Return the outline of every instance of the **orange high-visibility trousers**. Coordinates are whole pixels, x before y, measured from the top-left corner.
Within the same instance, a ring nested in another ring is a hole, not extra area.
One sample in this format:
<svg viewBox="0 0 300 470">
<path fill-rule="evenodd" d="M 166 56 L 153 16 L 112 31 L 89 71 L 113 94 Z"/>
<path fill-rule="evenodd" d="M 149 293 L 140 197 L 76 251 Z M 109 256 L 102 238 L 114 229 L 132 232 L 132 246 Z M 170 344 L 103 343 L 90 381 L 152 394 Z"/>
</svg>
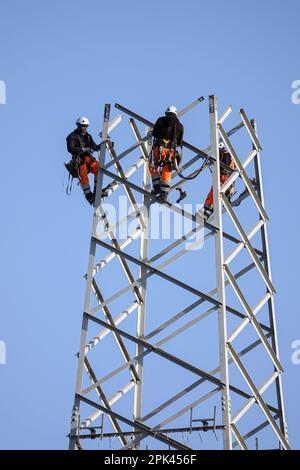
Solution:
<svg viewBox="0 0 300 470">
<path fill-rule="evenodd" d="M 213 187 L 212 185 L 211 189 L 206 198 L 204 205 L 211 208 L 212 210 L 214 202 L 213 199 Z M 221 186 L 226 182 L 230 175 L 228 174 L 221 174 L 220 180 Z M 226 197 L 230 196 L 232 188 L 232 185 L 230 188 L 229 187 L 225 193 Z"/>
<path fill-rule="evenodd" d="M 174 158 L 174 149 L 163 148 L 162 155 L 158 147 L 154 147 L 154 156 L 155 160 L 154 164 L 149 160 L 149 169 L 152 180 L 153 186 L 160 186 L 161 192 L 168 192 L 170 189 L 172 168 L 171 164 L 169 160 Z M 163 162 L 161 166 L 161 161 Z"/>
<path fill-rule="evenodd" d="M 89 186 L 89 182 L 88 175 L 89 173 L 93 173 L 94 177 L 94 184 L 96 184 L 96 180 L 97 178 L 99 165 L 97 160 L 93 158 L 89 155 L 87 155 L 83 157 L 84 159 L 83 163 L 80 164 L 79 168 L 80 184 L 82 188 L 85 188 Z"/>
</svg>

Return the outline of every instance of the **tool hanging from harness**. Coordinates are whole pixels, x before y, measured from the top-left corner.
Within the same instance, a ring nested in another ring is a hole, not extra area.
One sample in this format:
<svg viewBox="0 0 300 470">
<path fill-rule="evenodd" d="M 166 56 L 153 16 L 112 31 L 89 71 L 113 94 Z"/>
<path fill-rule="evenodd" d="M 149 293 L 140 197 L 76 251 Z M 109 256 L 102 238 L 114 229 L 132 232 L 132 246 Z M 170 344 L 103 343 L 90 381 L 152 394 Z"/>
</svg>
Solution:
<svg viewBox="0 0 300 470">
<path fill-rule="evenodd" d="M 66 194 L 69 195 L 71 194 L 72 188 L 73 179 L 76 178 L 80 179 L 79 176 L 79 171 L 80 161 L 81 159 L 79 155 L 78 157 L 72 158 L 69 162 L 65 163 L 64 164 L 69 174 L 68 175 L 68 180 L 66 190 Z"/>
</svg>

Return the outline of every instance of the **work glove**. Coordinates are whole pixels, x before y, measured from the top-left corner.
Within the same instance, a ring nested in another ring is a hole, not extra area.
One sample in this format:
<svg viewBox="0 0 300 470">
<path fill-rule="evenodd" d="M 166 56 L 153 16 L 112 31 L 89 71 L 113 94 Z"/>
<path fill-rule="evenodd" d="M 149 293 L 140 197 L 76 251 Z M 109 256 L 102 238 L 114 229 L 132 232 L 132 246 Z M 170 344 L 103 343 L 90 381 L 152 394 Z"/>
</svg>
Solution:
<svg viewBox="0 0 300 470">
<path fill-rule="evenodd" d="M 91 153 L 91 148 L 89 147 L 83 147 L 82 150 L 83 153 Z"/>
<path fill-rule="evenodd" d="M 93 151 L 99 151 L 101 147 L 101 144 L 96 145 L 93 149 Z"/>
</svg>

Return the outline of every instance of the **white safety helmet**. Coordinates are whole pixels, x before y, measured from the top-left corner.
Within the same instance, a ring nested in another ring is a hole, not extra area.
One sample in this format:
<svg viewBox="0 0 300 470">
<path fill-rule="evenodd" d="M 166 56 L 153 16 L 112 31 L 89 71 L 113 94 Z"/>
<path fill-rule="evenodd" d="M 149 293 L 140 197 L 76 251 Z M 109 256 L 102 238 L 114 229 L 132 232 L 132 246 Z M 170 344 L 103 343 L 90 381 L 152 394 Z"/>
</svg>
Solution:
<svg viewBox="0 0 300 470">
<path fill-rule="evenodd" d="M 89 122 L 88 118 L 84 117 L 85 116 L 81 116 L 76 120 L 76 124 L 79 125 L 89 126 L 90 123 Z"/>
<path fill-rule="evenodd" d="M 224 143 L 222 142 L 220 142 L 219 145 L 219 150 L 222 150 L 220 151 L 224 150 L 223 151 L 226 150 L 226 147 Z"/>
<path fill-rule="evenodd" d="M 171 106 L 168 106 L 165 112 L 166 114 L 169 113 L 174 113 L 176 116 L 177 112 L 177 108 L 173 105 L 169 105 Z"/>
</svg>

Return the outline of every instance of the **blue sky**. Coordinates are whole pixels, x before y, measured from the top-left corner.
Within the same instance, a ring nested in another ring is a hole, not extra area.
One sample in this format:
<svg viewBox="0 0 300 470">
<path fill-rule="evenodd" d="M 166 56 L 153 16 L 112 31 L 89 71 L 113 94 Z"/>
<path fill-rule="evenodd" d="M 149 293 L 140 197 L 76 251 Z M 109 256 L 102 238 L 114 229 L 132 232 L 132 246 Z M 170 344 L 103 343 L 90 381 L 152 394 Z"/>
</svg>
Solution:
<svg viewBox="0 0 300 470">
<path fill-rule="evenodd" d="M 283 379 L 290 438 L 293 448 L 299 448 L 299 366 L 291 364 L 292 342 L 300 338 L 299 309 L 297 299 L 299 255 L 298 184 L 299 165 L 298 144 L 300 106 L 292 103 L 292 81 L 299 79 L 299 2 L 261 1 L 243 2 L 235 0 L 221 1 L 172 0 L 147 2 L 134 0 L 107 2 L 93 0 L 40 2 L 36 0 L 20 1 L 2 2 L 0 13 L 0 79 L 6 83 L 6 105 L 0 105 L 0 147 L 3 169 L 1 187 L 2 212 L 1 275 L 2 307 L 0 339 L 7 344 L 7 364 L 1 366 L 0 448 L 5 449 L 22 449 L 65 448 L 73 399 L 76 365 L 74 355 L 78 349 L 84 289 L 83 275 L 86 269 L 91 221 L 91 211 L 75 184 L 71 198 L 65 196 L 63 163 L 66 159 L 65 137 L 73 128 L 78 115 L 87 115 L 91 122 L 90 131 L 96 137 L 100 129 L 104 103 L 119 102 L 154 121 L 171 102 L 180 108 L 199 96 L 218 95 L 220 110 L 231 104 L 237 113 L 240 106 L 257 119 L 264 151 L 262 155 L 266 205 L 270 217 L 269 232 L 273 278 L 278 291 L 276 302 L 280 351 L 285 370 Z M 202 147 L 208 145 L 207 99 L 198 114 L 194 110 L 184 121 L 187 139 Z M 207 180 L 201 190 L 204 198 L 207 189 Z M 197 267 L 192 275 L 198 275 Z"/>
</svg>

